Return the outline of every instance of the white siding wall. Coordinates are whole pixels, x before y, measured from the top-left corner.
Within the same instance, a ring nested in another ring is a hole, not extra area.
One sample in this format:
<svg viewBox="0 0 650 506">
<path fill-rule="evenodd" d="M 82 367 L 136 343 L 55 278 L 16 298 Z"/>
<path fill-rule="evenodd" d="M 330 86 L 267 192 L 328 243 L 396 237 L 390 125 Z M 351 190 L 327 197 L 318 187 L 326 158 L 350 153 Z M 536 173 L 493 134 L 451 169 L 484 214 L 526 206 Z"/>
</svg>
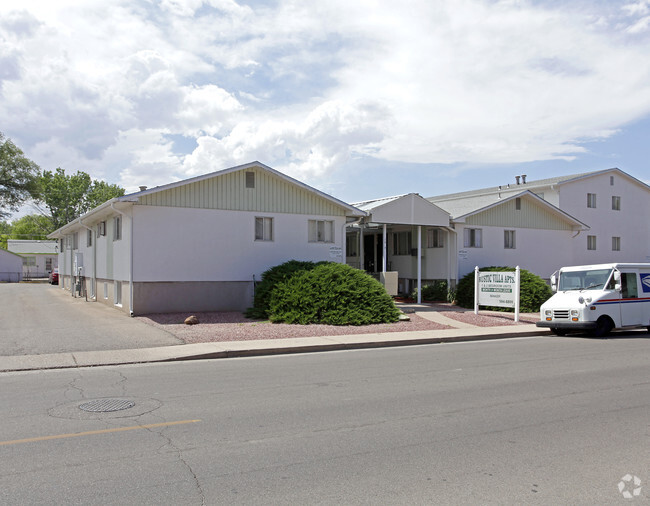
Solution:
<svg viewBox="0 0 650 506">
<path fill-rule="evenodd" d="M 135 221 L 134 282 L 177 281 L 252 281 L 253 275 L 259 280 L 263 271 L 271 267 L 291 259 L 319 261 L 324 260 L 343 261 L 342 257 L 332 258 L 329 253 L 332 246 L 343 248 L 342 234 L 345 217 L 315 216 L 273 213 L 163 207 L 155 206 L 134 206 Z M 308 223 L 308 219 L 335 220 L 335 243 L 308 243 Z M 255 241 L 255 217 L 273 217 L 273 242 Z"/>
<path fill-rule="evenodd" d="M 610 174 L 604 174 L 562 185 L 560 207 L 566 212 L 587 224 L 591 229 L 583 233 L 572 243 L 573 259 L 571 263 L 578 264 L 617 262 L 646 262 L 650 260 L 650 230 L 647 222 L 650 215 L 650 193 L 625 177 L 614 173 L 614 186 L 610 185 Z M 597 236 L 597 251 L 587 251 L 587 235 Z M 596 208 L 587 208 L 587 193 L 596 193 Z M 621 196 L 621 211 L 612 210 L 612 196 Z M 612 251 L 612 237 L 621 237 L 621 252 Z"/>
<path fill-rule="evenodd" d="M 482 229 L 483 248 L 464 248 L 463 243 L 464 225 L 458 225 L 458 250 L 467 253 L 458 256 L 459 279 L 473 270 L 475 266 L 483 267 L 492 266 L 509 266 L 513 267 L 517 265 L 546 279 L 556 270 L 565 265 L 570 265 L 572 261 L 572 244 L 576 241 L 582 241 L 582 234 L 572 239 L 576 232 L 564 231 L 529 229 L 516 229 L 516 249 L 504 249 L 504 227 L 472 227 Z"/>
</svg>

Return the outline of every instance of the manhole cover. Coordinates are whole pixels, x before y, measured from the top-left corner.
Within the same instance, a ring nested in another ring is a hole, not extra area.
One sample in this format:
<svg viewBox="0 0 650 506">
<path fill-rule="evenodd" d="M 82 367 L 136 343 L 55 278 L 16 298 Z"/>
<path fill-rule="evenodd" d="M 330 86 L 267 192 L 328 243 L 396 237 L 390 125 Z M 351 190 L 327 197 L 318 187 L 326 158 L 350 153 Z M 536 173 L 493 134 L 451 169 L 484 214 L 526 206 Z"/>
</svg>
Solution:
<svg viewBox="0 0 650 506">
<path fill-rule="evenodd" d="M 113 399 L 100 399 L 87 402 L 78 406 L 79 408 L 88 412 L 111 412 L 125 410 L 134 407 L 135 403 L 129 400 Z"/>
</svg>

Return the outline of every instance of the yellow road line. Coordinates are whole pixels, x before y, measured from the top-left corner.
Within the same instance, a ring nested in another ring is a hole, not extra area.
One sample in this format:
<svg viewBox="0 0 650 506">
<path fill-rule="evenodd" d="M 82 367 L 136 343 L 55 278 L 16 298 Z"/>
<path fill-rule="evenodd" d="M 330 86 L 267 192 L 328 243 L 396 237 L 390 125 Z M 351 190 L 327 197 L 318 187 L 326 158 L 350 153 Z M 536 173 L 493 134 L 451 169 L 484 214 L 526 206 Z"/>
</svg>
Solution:
<svg viewBox="0 0 650 506">
<path fill-rule="evenodd" d="M 168 422 L 144 425 L 107 429 L 74 433 L 55 435 L 30 438 L 6 441 L 0 441 L 0 446 L 36 442 L 58 439 L 77 437 L 110 433 L 162 427 L 199 422 L 202 420 L 185 420 L 183 421 Z"/>
</svg>

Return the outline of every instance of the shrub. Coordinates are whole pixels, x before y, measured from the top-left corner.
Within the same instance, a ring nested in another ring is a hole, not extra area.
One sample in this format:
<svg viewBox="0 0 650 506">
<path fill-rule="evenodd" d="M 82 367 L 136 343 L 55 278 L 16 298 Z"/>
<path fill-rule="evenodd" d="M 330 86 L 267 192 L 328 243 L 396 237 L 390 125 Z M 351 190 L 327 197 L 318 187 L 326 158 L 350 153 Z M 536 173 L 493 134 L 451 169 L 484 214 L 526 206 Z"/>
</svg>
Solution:
<svg viewBox="0 0 650 506">
<path fill-rule="evenodd" d="M 542 278 L 526 270 L 520 269 L 520 312 L 535 312 L 539 311 L 540 307 L 552 294 L 551 289 Z M 463 307 L 470 308 L 474 308 L 474 293 L 475 275 L 473 271 L 462 278 L 458 284 L 456 294 L 457 304 Z M 480 268 L 480 271 L 514 271 L 516 268 L 508 267 L 493 267 L 488 267 Z M 512 311 L 512 308 L 492 307 L 487 307 L 487 309 L 502 311 Z"/>
<path fill-rule="evenodd" d="M 422 285 L 422 301 L 449 301 L 449 291 L 447 281 L 443 280 L 439 280 L 434 282 L 431 284 Z M 418 292 L 417 288 L 415 288 L 411 296 L 413 299 L 417 300 Z"/>
<path fill-rule="evenodd" d="M 298 272 L 312 269 L 319 264 L 309 261 L 290 260 L 282 264 L 273 267 L 269 269 L 262 274 L 261 280 L 256 287 L 254 298 L 253 307 L 247 309 L 245 315 L 250 318 L 257 318 L 266 319 L 269 315 L 269 306 L 272 293 L 278 283 L 285 281 Z"/>
<path fill-rule="evenodd" d="M 270 309 L 270 321 L 303 324 L 318 323 L 334 325 L 361 325 L 394 322 L 399 319 L 399 312 L 382 284 L 364 272 L 344 264 L 332 263 L 327 262 L 316 266 L 312 269 L 298 272 L 286 280 L 277 284 L 271 296 Z"/>
</svg>

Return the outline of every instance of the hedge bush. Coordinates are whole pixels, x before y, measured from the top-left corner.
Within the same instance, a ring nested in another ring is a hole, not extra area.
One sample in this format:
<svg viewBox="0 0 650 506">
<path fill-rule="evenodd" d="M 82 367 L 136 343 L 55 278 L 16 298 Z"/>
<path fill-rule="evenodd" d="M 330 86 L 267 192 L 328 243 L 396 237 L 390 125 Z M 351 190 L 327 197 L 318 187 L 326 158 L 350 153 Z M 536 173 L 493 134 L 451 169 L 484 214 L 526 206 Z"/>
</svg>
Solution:
<svg viewBox="0 0 650 506">
<path fill-rule="evenodd" d="M 254 298 L 253 307 L 247 309 L 245 315 L 250 318 L 256 318 L 265 319 L 269 317 L 269 306 L 272 293 L 278 283 L 285 281 L 298 272 L 312 269 L 320 264 L 309 261 L 290 260 L 282 264 L 272 267 L 263 273 L 260 281 L 256 286 Z"/>
<path fill-rule="evenodd" d="M 552 293 L 551 289 L 542 278 L 524 269 L 520 269 L 520 312 L 537 312 L 542 304 L 551 297 Z M 458 305 L 467 308 L 474 308 L 474 297 L 475 275 L 473 271 L 463 277 L 458 283 L 456 293 L 456 300 Z M 514 267 L 500 267 L 493 266 L 480 268 L 480 272 L 489 271 L 515 271 Z M 499 311 L 514 311 L 510 308 L 494 307 L 485 307 L 488 309 Z"/>
<path fill-rule="evenodd" d="M 422 301 L 449 301 L 450 294 L 447 281 L 443 280 L 433 281 L 433 284 L 426 284 L 422 286 Z M 416 287 L 412 293 L 411 297 L 417 301 L 418 291 Z"/>
<path fill-rule="evenodd" d="M 298 272 L 286 280 L 277 284 L 271 295 L 269 319 L 274 322 L 305 324 L 317 323 L 335 325 L 363 325 L 377 323 L 398 322 L 399 312 L 382 284 L 364 272 L 344 264 L 332 263 L 327 262 L 316 266 L 312 269 Z"/>
</svg>

